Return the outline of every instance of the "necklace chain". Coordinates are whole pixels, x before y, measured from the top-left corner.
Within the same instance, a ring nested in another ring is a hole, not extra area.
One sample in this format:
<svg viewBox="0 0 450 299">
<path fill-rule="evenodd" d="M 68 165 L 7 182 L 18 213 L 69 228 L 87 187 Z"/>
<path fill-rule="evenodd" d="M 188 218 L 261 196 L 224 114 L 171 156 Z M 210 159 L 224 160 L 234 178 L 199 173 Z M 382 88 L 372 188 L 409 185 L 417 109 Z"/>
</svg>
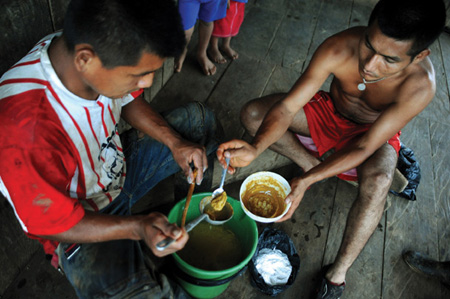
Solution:
<svg viewBox="0 0 450 299">
<path fill-rule="evenodd" d="M 360 91 L 364 91 L 366 88 L 366 84 L 375 83 L 383 80 L 387 78 L 388 77 L 383 77 L 379 79 L 371 81 L 366 81 L 364 77 L 362 77 L 363 83 L 358 84 L 358 86 L 357 86 Z"/>
<path fill-rule="evenodd" d="M 383 80 L 387 78 L 388 77 L 382 77 L 382 78 L 370 81 L 366 81 L 364 77 L 362 77 L 362 79 L 365 85 L 366 84 L 375 83 Z"/>
</svg>

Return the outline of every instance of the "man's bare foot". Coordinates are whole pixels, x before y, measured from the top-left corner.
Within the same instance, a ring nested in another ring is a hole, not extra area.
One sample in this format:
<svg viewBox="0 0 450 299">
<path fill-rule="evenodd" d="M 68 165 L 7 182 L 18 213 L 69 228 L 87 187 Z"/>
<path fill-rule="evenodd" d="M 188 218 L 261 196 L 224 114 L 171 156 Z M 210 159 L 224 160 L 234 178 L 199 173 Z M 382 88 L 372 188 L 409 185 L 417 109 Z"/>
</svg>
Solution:
<svg viewBox="0 0 450 299">
<path fill-rule="evenodd" d="M 197 57 L 198 61 L 200 64 L 205 75 L 213 75 L 215 74 L 217 69 L 213 62 L 211 62 L 205 52 L 205 55 L 202 55 Z"/>
<path fill-rule="evenodd" d="M 211 59 L 212 60 L 217 63 L 222 64 L 226 63 L 227 61 L 222 55 L 218 48 L 210 47 L 208 50 L 208 54 Z"/>
<path fill-rule="evenodd" d="M 234 60 L 238 59 L 239 55 L 236 51 L 231 48 L 231 47 L 225 45 L 222 47 L 222 51 L 229 57 Z"/>
</svg>

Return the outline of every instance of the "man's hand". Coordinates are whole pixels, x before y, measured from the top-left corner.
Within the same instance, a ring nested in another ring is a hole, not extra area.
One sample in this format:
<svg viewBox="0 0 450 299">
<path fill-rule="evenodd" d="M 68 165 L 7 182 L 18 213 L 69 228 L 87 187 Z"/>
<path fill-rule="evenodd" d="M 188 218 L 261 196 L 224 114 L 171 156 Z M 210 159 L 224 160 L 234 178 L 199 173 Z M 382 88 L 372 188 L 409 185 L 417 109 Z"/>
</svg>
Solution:
<svg viewBox="0 0 450 299">
<path fill-rule="evenodd" d="M 286 215 L 281 218 L 276 222 L 281 222 L 290 219 L 302 200 L 304 195 L 306 191 L 309 186 L 306 183 L 301 177 L 297 177 L 297 178 L 292 179 L 290 183 L 291 187 L 291 191 L 288 195 L 285 200 L 285 201 L 287 205 L 290 201 L 292 204 Z"/>
<path fill-rule="evenodd" d="M 183 248 L 188 240 L 188 235 L 184 229 L 179 228 L 176 224 L 172 224 L 168 222 L 167 217 L 162 214 L 157 212 L 153 212 L 148 215 L 142 219 L 141 224 L 141 229 L 139 232 L 141 239 L 144 240 L 148 247 L 151 249 L 155 256 L 162 257 L 173 253 Z M 161 251 L 156 249 L 156 244 L 168 237 L 175 239 L 176 241 L 169 245 L 165 250 Z"/>
<path fill-rule="evenodd" d="M 200 185 L 203 179 L 203 173 L 208 167 L 207 157 L 206 154 L 205 147 L 201 145 L 193 143 L 183 139 L 179 139 L 181 140 L 171 149 L 174 159 L 183 171 L 187 179 L 190 184 L 193 182 L 194 178 L 193 172 L 190 163 L 194 163 L 194 167 L 198 169 L 198 173 L 196 179 L 197 185 Z"/>
<path fill-rule="evenodd" d="M 257 156 L 257 152 L 256 148 L 244 141 L 235 139 L 224 143 L 219 146 L 216 153 L 218 159 L 220 163 L 224 167 L 226 167 L 225 157 L 230 157 L 230 162 L 229 173 L 232 174 L 235 172 L 235 167 L 244 167 L 250 164 Z"/>
</svg>

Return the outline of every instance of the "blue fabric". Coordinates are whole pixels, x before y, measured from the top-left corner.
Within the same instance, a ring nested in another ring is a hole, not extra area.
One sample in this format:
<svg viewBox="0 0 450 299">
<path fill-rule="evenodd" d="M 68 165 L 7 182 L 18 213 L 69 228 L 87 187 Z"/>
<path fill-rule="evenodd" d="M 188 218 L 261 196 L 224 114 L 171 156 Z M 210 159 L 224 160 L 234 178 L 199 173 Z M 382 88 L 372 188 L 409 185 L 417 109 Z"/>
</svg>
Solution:
<svg viewBox="0 0 450 299">
<path fill-rule="evenodd" d="M 178 9 L 181 16 L 184 31 L 193 27 L 198 19 L 199 19 L 205 22 L 212 22 L 216 20 L 224 18 L 226 16 L 227 6 L 227 0 L 178 0 Z"/>
<path fill-rule="evenodd" d="M 136 298 L 168 298 L 173 295 L 173 289 L 165 276 L 158 273 L 146 266 L 146 259 L 143 253 L 143 243 L 130 240 L 120 240 L 114 241 L 79 245 L 79 250 L 69 260 L 63 252 L 72 244 L 60 244 L 57 250 L 62 268 L 80 298 Z M 144 195 L 160 181 L 180 170 L 167 147 L 148 136 L 138 139 L 136 131 L 132 130 L 124 141 L 127 169 L 127 175 L 124 188 L 120 195 L 109 205 L 100 212 L 118 215 L 130 215 L 132 206 Z M 214 154 L 218 144 L 215 138 L 216 123 L 214 114 L 200 103 L 191 103 L 163 115 L 169 124 L 186 139 L 197 143 L 204 142 L 208 154 Z"/>
</svg>

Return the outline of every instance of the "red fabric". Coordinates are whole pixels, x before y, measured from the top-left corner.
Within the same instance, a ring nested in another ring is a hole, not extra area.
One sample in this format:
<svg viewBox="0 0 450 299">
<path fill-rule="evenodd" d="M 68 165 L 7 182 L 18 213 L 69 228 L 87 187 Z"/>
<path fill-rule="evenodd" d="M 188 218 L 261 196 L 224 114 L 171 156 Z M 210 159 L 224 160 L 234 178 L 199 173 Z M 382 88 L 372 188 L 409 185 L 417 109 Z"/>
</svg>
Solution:
<svg viewBox="0 0 450 299">
<path fill-rule="evenodd" d="M 18 217 L 27 233 L 33 235 L 43 235 L 59 233 L 68 230 L 82 219 L 84 215 L 84 210 L 79 200 L 70 197 L 66 189 L 78 165 L 75 146 L 62 128 L 58 117 L 46 99 L 43 90 L 37 89 L 25 92 L 18 97 L 3 98 L 0 102 L 1 131 L 9 133 L 0 135 L 0 154 L 8 159 L 0 159 L 0 176 L 7 187 L 11 202 Z M 47 244 L 41 240 L 45 249 L 52 249 L 54 245 Z"/>
<path fill-rule="evenodd" d="M 319 91 L 304 107 L 304 111 L 306 116 L 311 136 L 318 151 L 320 157 L 331 149 L 339 150 L 350 144 L 365 133 L 370 128 L 372 124 L 357 124 L 343 117 L 336 111 L 332 100 L 329 94 L 323 91 Z M 400 131 L 387 141 L 395 150 L 398 156 L 400 148 L 400 141 L 399 137 L 401 133 Z M 357 177 L 346 172 L 338 175 L 339 178 L 351 181 L 357 181 Z"/>
<path fill-rule="evenodd" d="M 245 10 L 245 3 L 238 2 L 234 1 L 230 1 L 230 6 L 227 10 L 227 13 L 225 18 L 214 21 L 214 28 L 211 36 L 219 37 L 223 38 L 224 37 L 232 37 L 237 35 L 244 18 Z"/>
</svg>

